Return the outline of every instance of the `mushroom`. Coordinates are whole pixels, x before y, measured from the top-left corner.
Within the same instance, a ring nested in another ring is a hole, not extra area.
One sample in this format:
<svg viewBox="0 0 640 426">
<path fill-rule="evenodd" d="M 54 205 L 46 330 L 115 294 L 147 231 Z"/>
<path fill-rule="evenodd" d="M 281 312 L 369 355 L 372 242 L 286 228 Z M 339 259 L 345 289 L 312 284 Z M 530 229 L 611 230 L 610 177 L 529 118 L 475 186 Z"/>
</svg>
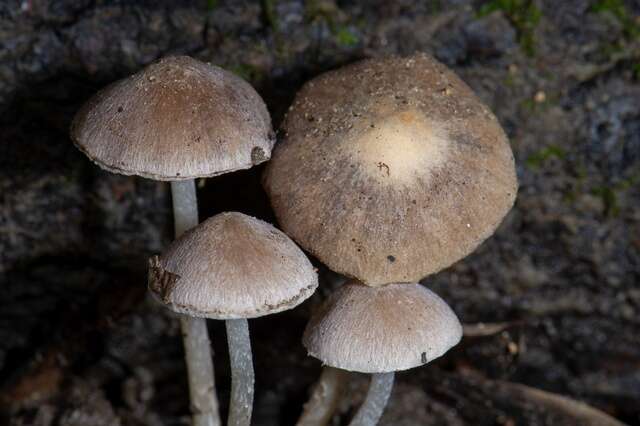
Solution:
<svg viewBox="0 0 640 426">
<path fill-rule="evenodd" d="M 162 58 L 133 75 L 112 84 L 95 95 L 77 113 L 71 125 L 71 136 L 76 146 L 101 168 L 118 174 L 135 175 L 162 181 L 171 181 L 176 236 L 199 223 L 194 178 L 213 176 L 250 167 L 269 159 L 275 138 L 271 125 L 270 116 L 262 99 L 248 83 L 226 71 L 185 56 Z M 194 425 L 220 425 L 217 402 L 211 390 L 214 386 L 211 353 L 205 320 L 184 315 L 180 317 L 183 334 Z"/>
<path fill-rule="evenodd" d="M 178 239 L 159 257 L 153 257 L 150 263 L 149 290 L 172 311 L 197 317 L 225 320 L 229 347 L 232 373 L 231 401 L 228 425 L 249 425 L 251 419 L 254 378 L 247 318 L 254 318 L 291 309 L 312 295 L 318 285 L 317 274 L 307 257 L 285 234 L 269 224 L 241 213 L 232 212 L 220 214 L 208 219 L 185 233 Z"/>
<path fill-rule="evenodd" d="M 333 270 L 372 286 L 396 282 L 415 282 L 452 264 L 470 253 L 495 230 L 514 202 L 517 186 L 513 155 L 506 137 L 495 116 L 453 72 L 429 56 L 420 54 L 407 58 L 395 57 L 367 60 L 324 74 L 306 83 L 297 95 L 283 123 L 283 140 L 276 147 L 262 179 L 281 228 L 303 247 Z"/>
<path fill-rule="evenodd" d="M 304 333 L 303 342 L 310 355 L 320 360 L 326 365 L 345 370 L 372 374 L 371 384 L 364 402 L 351 422 L 351 426 L 369 426 L 377 423 L 389 398 L 394 380 L 394 372 L 421 366 L 441 356 L 460 341 L 462 334 L 462 327 L 454 312 L 439 296 L 419 284 L 395 283 L 377 287 L 370 287 L 353 280 L 341 287 L 330 296 L 311 319 Z"/>
</svg>

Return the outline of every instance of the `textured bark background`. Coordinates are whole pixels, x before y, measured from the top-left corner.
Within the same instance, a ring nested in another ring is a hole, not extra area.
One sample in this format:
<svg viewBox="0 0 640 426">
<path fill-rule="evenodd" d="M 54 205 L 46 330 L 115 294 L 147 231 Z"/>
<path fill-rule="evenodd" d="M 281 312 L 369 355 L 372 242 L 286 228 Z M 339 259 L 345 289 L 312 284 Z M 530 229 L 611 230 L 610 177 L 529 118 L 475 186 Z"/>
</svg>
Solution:
<svg viewBox="0 0 640 426">
<path fill-rule="evenodd" d="M 0 5 L 0 377 L 0 425 L 188 425 L 188 398 L 178 325 L 174 317 L 145 297 L 146 259 L 171 241 L 168 186 L 139 178 L 115 176 L 98 169 L 73 147 L 68 136 L 69 121 L 80 105 L 99 88 L 166 54 L 185 53 L 230 69 L 252 82 L 264 97 L 277 125 L 300 84 L 321 72 L 364 57 L 427 51 L 454 69 L 493 108 L 511 138 L 521 186 L 516 205 L 496 234 L 471 256 L 425 282 L 452 305 L 472 333 L 444 359 L 401 374 L 382 423 L 386 425 L 566 425 L 640 423 L 640 4 L 636 1 L 615 0 L 361 1 L 300 0 L 222 1 L 1 0 Z M 327 296 L 335 279 L 327 279 L 316 296 L 295 310 L 251 322 L 257 375 L 255 425 L 292 425 L 321 366 L 306 355 L 299 342 L 308 314 Z M 203 218 L 223 210 L 236 210 L 274 220 L 259 184 L 260 169 L 199 181 Z M 224 411 L 230 390 L 223 325 L 210 321 L 220 398 Z M 367 377 L 354 375 L 334 425 L 346 422 L 365 394 Z M 577 406 L 560 395 L 586 402 L 599 411 Z"/>
</svg>

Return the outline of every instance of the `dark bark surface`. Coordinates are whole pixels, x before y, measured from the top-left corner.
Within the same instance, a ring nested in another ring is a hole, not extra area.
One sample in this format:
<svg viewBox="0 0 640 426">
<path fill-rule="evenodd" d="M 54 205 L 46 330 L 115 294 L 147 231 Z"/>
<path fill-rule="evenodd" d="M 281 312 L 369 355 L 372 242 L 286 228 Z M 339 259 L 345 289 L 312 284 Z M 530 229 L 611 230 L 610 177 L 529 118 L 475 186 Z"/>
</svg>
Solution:
<svg viewBox="0 0 640 426">
<path fill-rule="evenodd" d="M 188 394 L 177 320 L 146 297 L 146 259 L 166 246 L 172 237 L 168 185 L 138 178 L 110 175 L 91 164 L 70 142 L 67 129 L 74 112 L 94 91 L 164 55 L 183 52 L 232 70 L 252 82 L 266 101 L 277 125 L 299 86 L 320 72 L 369 56 L 427 51 L 452 68 L 493 108 L 511 139 L 521 187 L 515 207 L 495 235 L 465 260 L 424 282 L 452 305 L 465 324 L 492 323 L 487 327 L 472 326 L 460 346 L 435 363 L 397 375 L 398 381 L 382 425 L 593 425 L 640 422 L 640 6 L 637 1 L 610 0 L 370 1 L 208 1 L 4 0 L 0 2 L 0 390 L 1 425 L 188 425 Z M 327 278 L 316 296 L 293 311 L 251 321 L 257 384 L 254 425 L 293 425 L 321 365 L 307 356 L 299 341 L 309 314 L 335 286 Z M 224 210 L 236 210 L 274 220 L 259 182 L 261 168 L 198 182 L 202 218 Z M 210 322 L 220 400 L 224 415 L 230 388 L 223 324 Z M 354 375 L 335 425 L 347 422 L 366 392 L 366 376 Z M 576 405 L 565 397 L 584 402 L 598 411 Z"/>
</svg>

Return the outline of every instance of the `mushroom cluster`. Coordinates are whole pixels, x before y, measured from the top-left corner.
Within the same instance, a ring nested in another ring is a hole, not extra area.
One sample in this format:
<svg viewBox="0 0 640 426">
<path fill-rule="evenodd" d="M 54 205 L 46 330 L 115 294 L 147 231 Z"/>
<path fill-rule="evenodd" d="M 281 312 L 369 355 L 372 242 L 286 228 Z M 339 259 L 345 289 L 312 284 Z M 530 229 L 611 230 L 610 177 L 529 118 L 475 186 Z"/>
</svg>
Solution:
<svg viewBox="0 0 640 426">
<path fill-rule="evenodd" d="M 376 425 L 391 393 L 395 372 L 421 366 L 444 354 L 460 340 L 463 328 L 449 305 L 417 282 L 465 257 L 493 233 L 514 202 L 517 186 L 513 156 L 505 135 L 494 115 L 452 71 L 425 54 L 409 57 L 366 60 L 320 76 L 308 82 L 297 95 L 283 123 L 283 137 L 266 168 L 263 183 L 283 232 L 265 222 L 236 212 L 222 213 L 199 223 L 194 179 L 245 169 L 269 160 L 276 139 L 264 101 L 247 82 L 222 69 L 185 56 L 164 58 L 100 91 L 82 107 L 72 123 L 71 135 L 75 145 L 103 170 L 171 182 L 176 240 L 160 255 L 150 259 L 148 287 L 153 297 L 180 317 L 185 350 L 193 426 L 220 425 L 206 318 L 225 320 L 232 372 L 228 425 L 250 425 L 252 412 L 254 376 L 247 319 L 292 309 L 310 296 L 319 284 L 315 269 L 295 242 L 333 270 L 349 278 L 312 316 L 301 343 L 326 366 L 298 425 L 325 425 L 331 418 L 346 370 L 373 374 L 369 391 L 351 425 Z"/>
<path fill-rule="evenodd" d="M 247 319 L 291 309 L 309 297 L 317 286 L 316 273 L 305 255 L 287 236 L 270 225 L 239 213 L 229 213 L 216 216 L 198 225 L 198 211 L 194 179 L 213 176 L 251 167 L 269 159 L 275 139 L 270 116 L 262 99 L 248 83 L 228 71 L 185 56 L 163 58 L 131 76 L 116 82 L 99 92 L 82 107 L 72 122 L 71 136 L 76 146 L 101 168 L 112 172 L 171 182 L 176 240 L 162 256 L 150 259 L 149 289 L 160 301 L 179 314 L 185 350 L 193 426 L 212 426 L 221 424 L 215 390 L 212 356 L 205 318 L 225 319 L 232 371 L 232 393 L 229 411 L 228 425 L 250 425 L 252 409 L 254 377 Z"/>
<path fill-rule="evenodd" d="M 467 256 L 495 230 L 514 203 L 517 187 L 513 155 L 507 139 L 495 116 L 453 72 L 426 54 L 409 57 L 367 60 L 324 74 L 306 83 L 297 95 L 283 123 L 283 141 L 278 144 L 264 174 L 264 183 L 282 230 L 331 269 L 353 279 L 337 290 L 311 319 L 302 340 L 309 353 L 330 367 L 373 374 L 369 392 L 351 425 L 376 425 L 391 391 L 394 372 L 423 365 L 445 353 L 462 338 L 460 321 L 444 301 L 416 282 Z M 312 419 L 321 402 L 306 405 L 299 425 L 323 424 Z M 316 386 L 328 395 L 336 394 Z M 314 394 L 311 401 L 323 399 Z"/>
</svg>

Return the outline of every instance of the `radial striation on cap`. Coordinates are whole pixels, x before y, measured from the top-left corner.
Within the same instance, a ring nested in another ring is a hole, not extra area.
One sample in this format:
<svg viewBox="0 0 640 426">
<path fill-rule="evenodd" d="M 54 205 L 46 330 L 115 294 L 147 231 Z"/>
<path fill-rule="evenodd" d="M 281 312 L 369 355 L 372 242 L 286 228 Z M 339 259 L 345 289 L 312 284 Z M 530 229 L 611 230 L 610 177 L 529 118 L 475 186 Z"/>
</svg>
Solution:
<svg viewBox="0 0 640 426">
<path fill-rule="evenodd" d="M 285 232 L 334 271 L 356 278 L 368 285 L 417 281 L 450 265 L 470 253 L 494 231 L 513 204 L 517 190 L 514 160 L 507 138 L 494 115 L 454 73 L 429 56 L 421 54 L 412 57 L 366 60 L 322 75 L 308 82 L 297 95 L 283 123 L 283 141 L 276 146 L 263 180 L 278 220 Z"/>
<path fill-rule="evenodd" d="M 263 100 L 248 83 L 233 74 L 222 69 L 185 56 L 164 58 L 148 66 L 136 74 L 112 84 L 98 93 L 86 103 L 76 115 L 71 125 L 71 136 L 75 144 L 94 162 L 108 171 L 128 175 L 137 175 L 158 180 L 179 180 L 213 176 L 241 169 L 246 169 L 269 159 L 275 139 L 269 114 Z"/>
<path fill-rule="evenodd" d="M 318 285 L 317 274 L 305 254 L 283 233 L 268 223 L 240 213 L 233 212 L 216 215 L 188 231 L 171 245 L 161 256 L 150 259 L 149 290 L 161 301 L 174 311 L 194 316 L 218 319 L 253 318 L 290 309 L 301 303 L 313 294 Z"/>
<path fill-rule="evenodd" d="M 303 343 L 310 355 L 333 367 L 365 373 L 378 373 L 405 370 L 419 366 L 439 357 L 460 341 L 462 334 L 461 324 L 452 309 L 437 295 L 419 284 L 391 284 L 379 287 L 370 287 L 351 280 L 330 296 L 319 311 L 313 315 L 304 333 Z"/>
</svg>

